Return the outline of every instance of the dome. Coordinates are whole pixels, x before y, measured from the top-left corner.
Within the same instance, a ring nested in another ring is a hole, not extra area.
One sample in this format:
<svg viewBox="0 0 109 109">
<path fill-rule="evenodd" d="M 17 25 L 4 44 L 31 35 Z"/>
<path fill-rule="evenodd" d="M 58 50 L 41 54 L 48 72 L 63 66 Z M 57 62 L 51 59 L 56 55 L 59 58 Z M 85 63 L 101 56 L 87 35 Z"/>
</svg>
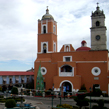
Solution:
<svg viewBox="0 0 109 109">
<path fill-rule="evenodd" d="M 88 43 L 84 40 L 81 42 L 81 47 L 77 48 L 76 51 L 88 51 L 92 48 L 89 47 L 88 48 L 86 44 Z"/>
<path fill-rule="evenodd" d="M 92 48 L 88 47 L 80 47 L 75 50 L 77 51 L 88 51 Z"/>
<path fill-rule="evenodd" d="M 82 44 L 86 44 L 86 41 L 84 40 L 80 43 Z"/>
<path fill-rule="evenodd" d="M 100 10 L 98 4 L 100 3 L 97 3 L 96 11 L 93 13 L 92 11 L 92 16 L 105 16 L 103 10 L 102 11 Z"/>
<path fill-rule="evenodd" d="M 42 20 L 49 19 L 53 19 L 54 20 L 53 16 L 50 14 L 49 13 L 48 7 L 47 6 L 46 13 L 46 14 L 42 16 Z"/>
</svg>

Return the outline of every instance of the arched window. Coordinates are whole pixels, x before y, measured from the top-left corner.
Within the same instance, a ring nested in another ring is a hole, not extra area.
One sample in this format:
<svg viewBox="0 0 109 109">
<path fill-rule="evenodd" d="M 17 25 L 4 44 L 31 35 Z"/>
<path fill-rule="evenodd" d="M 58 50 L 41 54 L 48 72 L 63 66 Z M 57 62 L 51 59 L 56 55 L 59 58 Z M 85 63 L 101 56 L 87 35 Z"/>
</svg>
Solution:
<svg viewBox="0 0 109 109">
<path fill-rule="evenodd" d="M 68 53 L 69 49 L 69 46 L 66 46 L 66 50 Z"/>
<path fill-rule="evenodd" d="M 96 23 L 96 26 L 100 26 L 100 22 L 98 20 Z"/>
<path fill-rule="evenodd" d="M 44 42 L 43 47 L 43 53 L 46 53 L 47 51 L 47 46 Z"/>
<path fill-rule="evenodd" d="M 53 46 L 53 51 L 56 52 L 56 43 L 54 41 Z"/>
<path fill-rule="evenodd" d="M 65 65 L 61 67 L 61 72 L 72 72 L 72 67 L 68 65 Z"/>
<path fill-rule="evenodd" d="M 64 47 L 64 52 L 69 52 L 70 50 L 70 44 L 65 44 Z"/>
<path fill-rule="evenodd" d="M 46 33 L 46 26 L 43 26 L 43 33 Z"/>
<path fill-rule="evenodd" d="M 53 25 L 53 32 L 54 34 L 56 30 L 55 29 L 55 25 Z"/>
</svg>

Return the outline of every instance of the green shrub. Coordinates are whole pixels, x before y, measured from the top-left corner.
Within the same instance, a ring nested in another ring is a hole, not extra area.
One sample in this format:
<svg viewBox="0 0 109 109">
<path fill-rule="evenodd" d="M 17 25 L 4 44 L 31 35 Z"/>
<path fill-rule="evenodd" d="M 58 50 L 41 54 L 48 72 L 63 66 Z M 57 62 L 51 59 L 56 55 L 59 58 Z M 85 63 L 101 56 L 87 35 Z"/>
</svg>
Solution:
<svg viewBox="0 0 109 109">
<path fill-rule="evenodd" d="M 86 95 L 84 94 L 78 94 L 76 98 L 75 96 L 74 100 L 78 103 L 75 104 L 78 105 L 80 108 L 81 109 L 82 106 L 88 106 L 89 105 L 88 101 L 89 103 L 89 99 L 85 98 Z"/>
<path fill-rule="evenodd" d="M 8 108 L 12 108 L 16 106 L 16 103 L 14 99 L 9 99 L 5 102 L 5 106 Z"/>
<path fill-rule="evenodd" d="M 107 107 L 103 107 L 103 109 L 109 109 Z"/>
<path fill-rule="evenodd" d="M 2 87 L 0 85 L 0 91 L 2 91 Z"/>
<path fill-rule="evenodd" d="M 1 104 L 2 103 L 6 102 L 6 99 L 0 99 Z"/>
<path fill-rule="evenodd" d="M 86 90 L 87 92 L 85 85 L 86 84 L 83 84 L 80 89 L 81 90 Z"/>
<path fill-rule="evenodd" d="M 87 92 L 87 90 L 80 90 L 77 92 Z"/>
<path fill-rule="evenodd" d="M 46 91 L 45 92 L 46 95 L 50 95 L 52 90 L 53 89 L 50 89 Z"/>
<path fill-rule="evenodd" d="M 77 95 L 78 99 L 84 99 L 86 96 L 86 94 L 79 94 Z"/>
<path fill-rule="evenodd" d="M 61 107 L 63 106 L 59 104 L 55 107 Z"/>
<path fill-rule="evenodd" d="M 0 98 L 4 98 L 4 96 L 2 95 L 0 95 Z"/>
<path fill-rule="evenodd" d="M 92 109 L 98 109 L 100 108 L 96 105 L 93 105 Z"/>
<path fill-rule="evenodd" d="M 18 90 L 17 87 L 13 87 L 11 91 L 12 94 L 18 94 Z"/>
<path fill-rule="evenodd" d="M 19 97 L 16 98 L 10 97 L 6 98 L 0 98 L 0 102 L 2 103 L 7 101 L 5 100 L 13 99 L 17 102 L 20 102 L 21 100 L 21 98 Z M 23 100 L 24 101 L 25 101 L 24 97 Z"/>
<path fill-rule="evenodd" d="M 56 107 L 66 108 L 70 109 L 74 109 L 72 108 L 74 107 L 68 104 L 63 104 L 61 105 L 57 105 Z"/>
<path fill-rule="evenodd" d="M 104 107 L 104 100 L 100 99 L 99 101 L 98 99 L 98 106 L 100 107 Z"/>
<path fill-rule="evenodd" d="M 104 93 L 103 96 L 104 97 L 108 97 L 108 94 Z"/>
</svg>

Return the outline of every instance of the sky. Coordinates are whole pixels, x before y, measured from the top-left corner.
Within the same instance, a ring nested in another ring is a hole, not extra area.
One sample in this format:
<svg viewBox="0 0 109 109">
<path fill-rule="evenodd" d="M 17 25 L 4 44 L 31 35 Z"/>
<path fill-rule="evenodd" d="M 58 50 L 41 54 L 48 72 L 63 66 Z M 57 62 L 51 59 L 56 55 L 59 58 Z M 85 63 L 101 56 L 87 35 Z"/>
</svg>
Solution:
<svg viewBox="0 0 109 109">
<path fill-rule="evenodd" d="M 106 17 L 105 22 L 107 29 L 106 33 L 107 37 L 107 47 L 109 50 L 109 0 L 0 0 L 0 71 L 25 71 L 30 69 L 33 67 L 34 69 L 34 62 L 37 57 L 37 40 L 38 28 L 37 30 L 38 23 L 38 19 L 41 19 L 42 17 L 46 12 L 46 8 L 48 5 L 49 12 L 54 18 L 54 19 L 57 23 L 57 32 L 58 38 L 57 36 L 58 42 L 58 50 L 59 52 L 63 44 L 72 44 L 75 50 L 76 49 L 81 46 L 81 42 L 82 40 L 86 40 L 88 48 L 91 44 L 90 36 L 91 18 L 91 14 L 93 10 L 93 13 L 96 9 L 97 5 L 96 3 L 99 2 L 100 11 L 101 10 L 103 10 Z"/>
</svg>

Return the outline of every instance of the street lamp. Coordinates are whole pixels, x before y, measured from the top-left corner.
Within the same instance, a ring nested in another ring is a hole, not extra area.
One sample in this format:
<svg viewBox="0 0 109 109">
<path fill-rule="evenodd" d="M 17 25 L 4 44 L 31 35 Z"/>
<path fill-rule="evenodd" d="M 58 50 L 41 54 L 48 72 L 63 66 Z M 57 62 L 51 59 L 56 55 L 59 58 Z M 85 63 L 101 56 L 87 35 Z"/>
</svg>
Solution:
<svg viewBox="0 0 109 109">
<path fill-rule="evenodd" d="M 21 90 L 21 107 L 23 107 L 23 95 L 22 97 L 23 91 L 23 85 L 22 83 Z"/>
<path fill-rule="evenodd" d="M 61 104 L 61 85 L 60 87 L 60 106 Z"/>
<path fill-rule="evenodd" d="M 92 88 L 91 87 L 89 88 L 90 92 L 90 109 L 91 109 L 91 94 Z"/>
<path fill-rule="evenodd" d="M 8 96 L 8 88 L 7 86 L 6 95 L 6 99 Z"/>
<path fill-rule="evenodd" d="M 54 100 L 53 94 L 53 90 L 51 91 L 52 99 L 52 109 L 53 107 L 53 98 Z"/>
</svg>

